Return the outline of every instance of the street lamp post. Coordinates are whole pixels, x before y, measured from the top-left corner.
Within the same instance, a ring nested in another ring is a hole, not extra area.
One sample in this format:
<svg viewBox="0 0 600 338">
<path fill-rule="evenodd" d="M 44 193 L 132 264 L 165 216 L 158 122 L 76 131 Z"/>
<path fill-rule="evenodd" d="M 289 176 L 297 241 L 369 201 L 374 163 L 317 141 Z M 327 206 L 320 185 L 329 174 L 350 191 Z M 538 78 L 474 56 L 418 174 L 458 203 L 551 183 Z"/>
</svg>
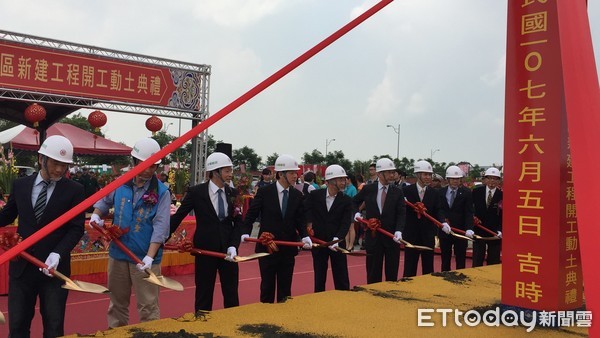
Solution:
<svg viewBox="0 0 600 338">
<path fill-rule="evenodd" d="M 169 123 L 164 126 L 162 131 L 165 133 L 167 133 L 169 126 L 173 125 L 172 121 L 171 123 Z"/>
<path fill-rule="evenodd" d="M 397 128 L 393 126 L 388 124 L 387 127 L 388 127 L 392 128 L 397 135 L 397 155 L 396 157 L 399 161 L 399 153 L 400 135 L 400 124 L 398 124 Z"/>
<path fill-rule="evenodd" d="M 431 149 L 430 158 L 433 162 L 433 156 L 436 152 L 440 151 L 440 149 Z"/>
<path fill-rule="evenodd" d="M 331 142 L 335 141 L 335 139 L 326 139 L 326 143 L 325 156 L 327 156 L 328 152 L 328 147 Z"/>
</svg>

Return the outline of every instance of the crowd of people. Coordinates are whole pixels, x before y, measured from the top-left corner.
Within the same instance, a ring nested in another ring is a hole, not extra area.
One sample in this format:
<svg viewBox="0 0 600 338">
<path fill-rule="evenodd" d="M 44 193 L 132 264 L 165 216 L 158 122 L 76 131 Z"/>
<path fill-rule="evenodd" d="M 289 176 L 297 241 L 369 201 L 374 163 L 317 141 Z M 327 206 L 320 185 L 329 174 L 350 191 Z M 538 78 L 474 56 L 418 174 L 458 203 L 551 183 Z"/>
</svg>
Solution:
<svg viewBox="0 0 600 338">
<path fill-rule="evenodd" d="M 500 262 L 502 227 L 500 172 L 494 167 L 486 171 L 483 185 L 471 190 L 463 185 L 464 173 L 456 166 L 447 167 L 446 174 L 447 185 L 432 186 L 435 176 L 430 163 L 421 160 L 415 163 L 416 182 L 408 185 L 405 173 L 397 169 L 390 158 L 381 158 L 370 166 L 368 178 L 350 173 L 338 164 L 327 166 L 321 186 L 316 183 L 316 175 L 309 171 L 299 180 L 299 165 L 291 155 L 281 155 L 274 162 L 274 172 L 264 168 L 259 182 L 252 188 L 247 179 L 233 187 L 233 163 L 227 154 L 215 152 L 206 158 L 207 182 L 189 187 L 177 211 L 171 208 L 173 197 L 163 177 L 157 174 L 159 160 L 93 205 L 90 221 L 102 226 L 109 209 L 114 209 L 113 224 L 104 226 L 110 240 L 108 264 L 108 287 L 111 296 L 106 320 L 111 328 L 128 325 L 130 294 L 135 291 L 138 314 L 141 322 L 160 318 L 158 286 L 144 281 L 150 271 L 160 277 L 163 245 L 192 210 L 196 219 L 196 229 L 192 240 L 183 246 L 222 253 L 225 258 L 195 254 L 195 311 L 211 311 L 213 304 L 213 294 L 218 273 L 225 307 L 238 306 L 239 269 L 236 260 L 240 243 L 249 242 L 251 234 L 256 233 L 255 253 L 270 253 L 260 259 L 260 301 L 264 303 L 284 302 L 290 296 L 296 256 L 300 250 L 311 250 L 314 270 L 314 292 L 324 291 L 330 261 L 335 290 L 350 290 L 350 284 L 346 255 L 360 245 L 365 251 L 367 283 L 386 281 L 397 281 L 399 277 L 401 245 L 406 243 L 433 248 L 438 237 L 442 256 L 441 271 L 451 270 L 451 256 L 455 257 L 457 270 L 466 266 L 467 239 L 492 236 L 495 240 L 473 242 L 473 266 Z M 10 312 L 9 327 L 11 337 L 28 337 L 37 299 L 39 297 L 45 337 L 63 336 L 67 290 L 61 288 L 62 281 L 53 277 L 53 269 L 70 276 L 70 253 L 84 233 L 85 214 L 81 213 L 59 229 L 32 246 L 28 252 L 44 262 L 47 268 L 40 269 L 24 260 L 10 261 L 8 303 Z M 19 216 L 17 233 L 25 239 L 99 190 L 98 182 L 88 170 L 77 171 L 69 180 L 68 167 L 73 161 L 73 145 L 63 136 L 50 136 L 38 150 L 39 173 L 16 180 L 7 204 L 0 212 L 0 227 L 10 224 Z M 433 250 L 421 251 L 405 247 L 403 277 L 415 276 L 420 261 L 423 275 L 434 271 Z M 159 144 L 149 137 L 137 141 L 130 153 L 135 166 L 161 150 Z M 135 260 L 114 243 L 117 239 L 135 254 Z M 252 195 L 251 202 L 245 206 L 239 203 L 241 195 Z M 275 241 L 296 242 L 298 246 L 275 245 Z M 463 237 L 452 236 L 457 231 L 463 233 Z"/>
</svg>

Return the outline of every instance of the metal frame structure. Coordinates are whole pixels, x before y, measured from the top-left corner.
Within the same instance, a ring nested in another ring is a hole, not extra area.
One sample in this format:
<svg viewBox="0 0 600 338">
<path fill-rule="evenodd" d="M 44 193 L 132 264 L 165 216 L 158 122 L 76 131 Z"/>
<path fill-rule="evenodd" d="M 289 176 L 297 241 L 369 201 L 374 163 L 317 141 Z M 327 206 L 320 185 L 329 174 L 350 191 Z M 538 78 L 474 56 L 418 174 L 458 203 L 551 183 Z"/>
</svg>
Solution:
<svg viewBox="0 0 600 338">
<path fill-rule="evenodd" d="M 176 69 L 192 71 L 199 73 L 201 77 L 200 107 L 199 111 L 174 108 L 153 106 L 134 103 L 118 102 L 102 99 L 92 99 L 69 95 L 56 95 L 31 91 L 24 91 L 12 89 L 0 88 L 0 99 L 29 102 L 44 102 L 54 105 L 87 109 L 98 109 L 123 113 L 156 116 L 192 120 L 192 127 L 203 121 L 209 116 L 209 95 L 211 66 L 184 62 L 103 48 L 28 35 L 0 30 L 0 39 L 42 47 L 55 49 L 138 63 L 156 65 Z M 204 165 L 207 149 L 207 132 L 205 131 L 192 139 L 192 157 L 191 170 L 192 174 L 190 182 L 191 186 L 203 181 L 205 170 Z"/>
</svg>

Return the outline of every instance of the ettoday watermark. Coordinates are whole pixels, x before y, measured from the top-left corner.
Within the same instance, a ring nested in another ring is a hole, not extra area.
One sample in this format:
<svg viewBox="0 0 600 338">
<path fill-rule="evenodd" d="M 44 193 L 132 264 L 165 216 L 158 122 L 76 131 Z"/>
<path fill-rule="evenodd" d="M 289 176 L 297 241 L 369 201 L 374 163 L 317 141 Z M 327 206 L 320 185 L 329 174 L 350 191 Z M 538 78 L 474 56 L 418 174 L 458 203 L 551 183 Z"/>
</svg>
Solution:
<svg viewBox="0 0 600 338">
<path fill-rule="evenodd" d="M 434 309 L 430 308 L 422 309 L 418 309 L 417 325 L 420 327 L 433 327 L 439 323 L 436 317 L 441 318 L 441 326 L 445 327 L 449 325 L 453 322 L 456 326 L 460 327 L 464 326 L 473 327 L 480 325 L 493 326 L 499 327 L 501 325 L 509 327 L 521 326 L 526 328 L 526 332 L 531 332 L 536 326 L 547 327 L 567 327 L 571 326 L 586 327 L 591 327 L 592 315 L 591 311 L 533 311 L 529 312 L 509 310 L 501 310 L 500 306 L 483 312 L 476 310 L 462 311 L 458 309 Z"/>
</svg>

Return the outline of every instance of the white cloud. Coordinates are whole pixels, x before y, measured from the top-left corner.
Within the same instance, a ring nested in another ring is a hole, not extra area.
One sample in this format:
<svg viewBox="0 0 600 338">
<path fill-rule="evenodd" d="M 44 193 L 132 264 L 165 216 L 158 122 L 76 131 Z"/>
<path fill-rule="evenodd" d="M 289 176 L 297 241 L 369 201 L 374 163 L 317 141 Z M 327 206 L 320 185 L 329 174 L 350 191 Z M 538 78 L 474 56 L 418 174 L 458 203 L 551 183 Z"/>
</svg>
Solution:
<svg viewBox="0 0 600 338">
<path fill-rule="evenodd" d="M 241 27 L 258 22 L 266 16 L 275 14 L 284 2 L 281 0 L 246 0 L 242 1 L 236 0 L 230 0 L 208 1 L 193 1 L 193 6 L 192 10 L 195 17 L 204 20 L 209 20 L 221 26 L 228 27 Z"/>
</svg>

